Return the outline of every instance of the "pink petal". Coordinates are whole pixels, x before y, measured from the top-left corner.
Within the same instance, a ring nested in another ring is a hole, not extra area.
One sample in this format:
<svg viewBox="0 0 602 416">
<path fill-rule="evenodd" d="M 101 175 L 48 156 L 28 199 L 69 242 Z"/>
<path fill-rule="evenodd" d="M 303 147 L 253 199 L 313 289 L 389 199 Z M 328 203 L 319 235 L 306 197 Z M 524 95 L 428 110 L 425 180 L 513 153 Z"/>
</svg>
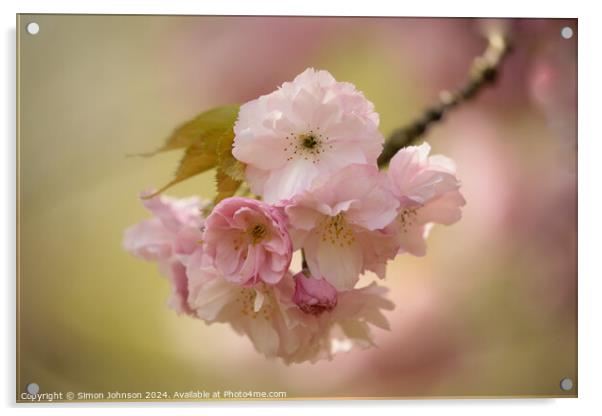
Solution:
<svg viewBox="0 0 602 416">
<path fill-rule="evenodd" d="M 440 197 L 428 203 L 418 211 L 419 221 L 424 222 L 434 222 L 440 224 L 450 225 L 460 220 L 462 215 L 461 208 L 465 205 L 466 201 L 465 200 L 459 191 L 456 191 L 447 193 Z"/>
<path fill-rule="evenodd" d="M 308 188 L 313 180 L 319 173 L 311 161 L 302 159 L 295 159 L 288 162 L 281 168 L 272 172 L 264 185 L 264 200 L 268 203 L 274 203 L 284 199 L 289 199 L 298 193 Z"/>
<path fill-rule="evenodd" d="M 424 225 L 414 225 L 407 228 L 407 231 L 402 231 L 399 236 L 399 239 L 401 248 L 401 252 L 407 252 L 413 255 L 420 257 L 426 255 L 425 227 Z"/>
<path fill-rule="evenodd" d="M 292 226 L 298 229 L 307 231 L 313 229 L 318 221 L 322 216 L 320 212 L 316 211 L 313 207 L 299 204 L 293 204 L 285 207 L 285 211 L 287 215 Z"/>
<path fill-rule="evenodd" d="M 232 153 L 235 158 L 245 163 L 256 166 L 260 166 L 265 169 L 276 169 L 282 167 L 286 162 L 287 154 L 284 150 L 285 146 L 284 140 L 280 137 L 267 134 L 262 136 L 252 135 L 249 131 L 244 131 L 237 135 L 233 148 Z"/>
<path fill-rule="evenodd" d="M 226 281 L 220 278 L 214 278 L 207 281 L 200 285 L 195 285 L 195 281 L 191 282 L 189 297 L 189 303 L 198 317 L 211 322 L 219 319 L 220 312 L 228 305 L 234 301 L 238 289 L 234 287 Z"/>
<path fill-rule="evenodd" d="M 360 246 L 357 242 L 347 245 L 342 246 L 328 242 L 321 241 L 320 237 L 316 234 L 305 246 L 305 250 L 307 257 L 308 265 L 313 275 L 318 276 L 322 276 L 339 291 L 352 289 L 358 280 L 362 268 L 363 258 Z"/>
<path fill-rule="evenodd" d="M 261 319 L 250 319 L 248 325 L 248 335 L 257 351 L 268 356 L 274 356 L 278 353 L 279 339 L 278 334 L 269 320 Z"/>
<path fill-rule="evenodd" d="M 451 192 L 459 188 L 459 183 L 454 175 L 445 172 L 441 172 L 433 170 L 425 170 L 416 175 L 411 183 L 402 191 L 404 196 L 420 204 L 424 204 L 433 199 L 447 192 Z"/>
<path fill-rule="evenodd" d="M 125 250 L 140 258 L 150 261 L 155 261 L 169 257 L 171 254 L 171 244 L 174 237 L 172 233 L 166 229 L 160 220 L 156 218 L 144 220 L 126 229 L 123 240 L 123 246 Z"/>
<path fill-rule="evenodd" d="M 186 273 L 186 267 L 179 262 L 176 261 L 171 263 L 169 277 L 172 289 L 172 293 L 168 301 L 168 306 L 174 310 L 179 314 L 184 314 L 193 315 L 192 311 L 188 304 L 188 279 Z"/>
</svg>

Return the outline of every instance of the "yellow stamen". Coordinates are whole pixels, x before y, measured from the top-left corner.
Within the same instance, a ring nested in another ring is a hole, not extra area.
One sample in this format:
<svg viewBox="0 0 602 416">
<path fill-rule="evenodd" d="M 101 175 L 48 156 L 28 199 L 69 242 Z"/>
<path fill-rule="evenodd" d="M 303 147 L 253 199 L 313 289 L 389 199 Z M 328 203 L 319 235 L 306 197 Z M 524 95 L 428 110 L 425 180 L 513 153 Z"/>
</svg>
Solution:
<svg viewBox="0 0 602 416">
<path fill-rule="evenodd" d="M 334 216 L 325 217 L 320 224 L 321 238 L 323 242 L 329 242 L 334 245 L 339 245 L 340 247 L 349 246 L 355 242 L 355 238 L 353 230 L 346 221 L 344 213 L 340 213 Z"/>
<path fill-rule="evenodd" d="M 267 231 L 266 227 L 262 224 L 257 224 L 252 227 L 250 227 L 247 231 L 251 239 L 251 243 L 254 245 L 258 244 L 260 242 L 265 239 L 267 235 Z"/>
</svg>

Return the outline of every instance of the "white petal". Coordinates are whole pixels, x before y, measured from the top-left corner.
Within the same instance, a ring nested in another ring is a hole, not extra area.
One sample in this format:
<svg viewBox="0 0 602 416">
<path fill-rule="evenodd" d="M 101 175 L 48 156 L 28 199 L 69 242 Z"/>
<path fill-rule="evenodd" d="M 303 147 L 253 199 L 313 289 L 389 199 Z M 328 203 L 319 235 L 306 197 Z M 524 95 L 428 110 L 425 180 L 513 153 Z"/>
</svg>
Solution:
<svg viewBox="0 0 602 416">
<path fill-rule="evenodd" d="M 256 294 L 254 304 L 254 312 L 258 312 L 260 311 L 263 304 L 265 298 L 264 294 L 260 291 L 256 290 Z"/>
<path fill-rule="evenodd" d="M 401 252 L 407 252 L 413 255 L 420 257 L 426 255 L 425 225 L 412 225 L 407 228 L 407 232 L 402 230 L 399 236 L 400 240 Z"/>
<path fill-rule="evenodd" d="M 209 322 L 219 320 L 219 314 L 227 305 L 233 301 L 237 288 L 231 285 L 221 278 L 215 278 L 205 283 L 199 287 L 195 287 L 194 283 L 191 283 L 189 298 L 190 307 L 194 310 L 197 316 Z"/>
<path fill-rule="evenodd" d="M 359 278 L 363 263 L 363 258 L 360 246 L 357 242 L 347 245 L 333 244 L 329 242 L 323 242 L 319 236 L 309 239 L 305 246 L 308 264 L 311 270 L 314 275 L 323 277 L 338 290 L 347 290 L 352 289 Z"/>
<path fill-rule="evenodd" d="M 259 319 L 249 319 L 248 334 L 255 348 L 261 353 L 269 357 L 275 357 L 278 351 L 279 341 L 278 334 L 274 328 L 271 320 Z"/>
</svg>

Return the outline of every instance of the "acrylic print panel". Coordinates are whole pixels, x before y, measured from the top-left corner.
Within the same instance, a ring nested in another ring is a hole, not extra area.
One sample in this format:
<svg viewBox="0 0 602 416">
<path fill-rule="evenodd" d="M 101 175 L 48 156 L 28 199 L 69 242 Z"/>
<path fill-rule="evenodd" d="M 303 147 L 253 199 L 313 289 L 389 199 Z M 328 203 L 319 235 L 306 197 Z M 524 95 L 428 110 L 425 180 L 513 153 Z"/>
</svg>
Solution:
<svg viewBox="0 0 602 416">
<path fill-rule="evenodd" d="M 18 246 L 17 401 L 89 401 L 487 397 L 576 397 L 577 391 L 576 148 L 577 20 L 505 19 L 167 16 L 22 15 L 18 17 Z"/>
</svg>

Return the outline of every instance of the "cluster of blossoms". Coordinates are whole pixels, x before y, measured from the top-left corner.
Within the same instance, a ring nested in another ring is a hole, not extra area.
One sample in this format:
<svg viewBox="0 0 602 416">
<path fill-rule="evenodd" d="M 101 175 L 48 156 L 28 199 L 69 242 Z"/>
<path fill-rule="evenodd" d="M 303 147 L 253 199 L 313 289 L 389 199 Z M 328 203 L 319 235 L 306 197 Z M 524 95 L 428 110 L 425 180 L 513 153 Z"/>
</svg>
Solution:
<svg viewBox="0 0 602 416">
<path fill-rule="evenodd" d="M 248 337 L 258 351 L 268 357 L 279 357 L 287 363 L 331 358 L 333 353 L 356 346 L 364 348 L 374 345 L 370 326 L 388 329 L 389 325 L 382 311 L 394 309 L 393 303 L 386 298 L 386 289 L 374 283 L 358 288 L 359 276 L 370 270 L 383 279 L 387 262 L 400 253 L 425 255 L 425 239 L 433 223 L 451 224 L 459 220 L 464 200 L 460 192 L 453 162 L 442 156 L 430 156 L 428 144 L 401 149 L 391 160 L 387 171 L 380 171 L 376 162 L 385 140 L 378 129 L 379 119 L 371 103 L 351 84 L 336 81 L 328 72 L 309 69 L 275 91 L 243 105 L 235 125 L 234 157 L 246 165 L 245 175 L 250 188 L 260 199 L 232 197 L 219 202 L 205 219 L 201 213 L 206 204 L 197 199 L 174 200 L 163 195 L 142 201 L 154 217 L 127 229 L 124 240 L 124 248 L 140 258 L 157 262 L 162 273 L 170 279 L 173 291 L 169 304 L 177 311 L 206 321 L 229 323 L 235 331 Z M 303 268 L 296 273 L 290 270 L 292 255 L 297 249 L 303 252 Z"/>
</svg>

